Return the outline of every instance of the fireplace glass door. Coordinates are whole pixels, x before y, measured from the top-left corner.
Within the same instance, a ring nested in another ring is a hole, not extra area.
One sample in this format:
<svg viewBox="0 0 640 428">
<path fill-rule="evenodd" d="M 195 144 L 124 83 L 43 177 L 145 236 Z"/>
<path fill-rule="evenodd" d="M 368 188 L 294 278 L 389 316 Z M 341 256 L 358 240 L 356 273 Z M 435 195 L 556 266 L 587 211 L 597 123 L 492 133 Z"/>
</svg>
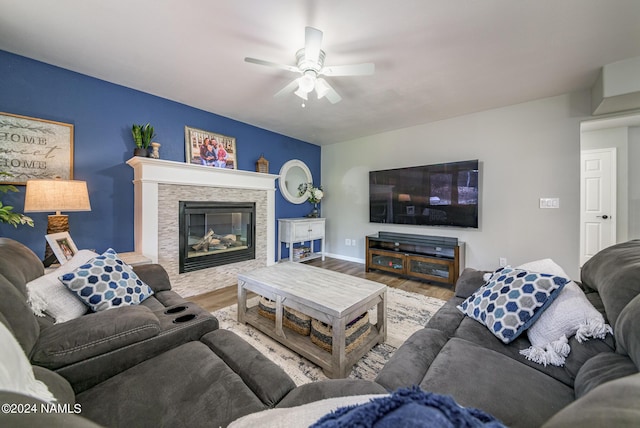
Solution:
<svg viewBox="0 0 640 428">
<path fill-rule="evenodd" d="M 254 236 L 255 232 L 255 203 L 189 202 L 182 201 L 180 205 L 180 272 L 187 272 L 255 258 Z"/>
</svg>

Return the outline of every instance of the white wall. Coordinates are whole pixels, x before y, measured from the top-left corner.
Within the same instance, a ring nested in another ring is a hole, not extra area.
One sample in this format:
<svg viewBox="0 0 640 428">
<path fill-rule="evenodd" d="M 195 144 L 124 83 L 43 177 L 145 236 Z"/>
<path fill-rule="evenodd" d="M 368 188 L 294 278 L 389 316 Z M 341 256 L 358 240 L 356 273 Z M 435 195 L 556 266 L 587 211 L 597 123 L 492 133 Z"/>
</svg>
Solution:
<svg viewBox="0 0 640 428">
<path fill-rule="evenodd" d="M 322 183 L 326 196 L 322 203 L 322 215 L 327 218 L 327 252 L 340 258 L 363 261 L 365 236 L 382 230 L 409 233 L 457 237 L 466 243 L 466 265 L 480 269 L 496 269 L 499 257 L 506 257 L 509 264 L 515 265 L 540 258 L 550 257 L 563 266 L 569 275 L 578 279 L 579 227 L 579 172 L 580 122 L 590 115 L 590 100 L 588 91 L 583 91 L 398 130 L 322 147 Z M 368 171 L 373 170 L 473 159 L 480 159 L 480 229 L 469 229 L 379 224 L 369 223 L 368 190 Z M 560 209 L 538 209 L 540 197 L 560 197 Z M 356 239 L 357 246 L 345 246 L 345 238 Z"/>
</svg>

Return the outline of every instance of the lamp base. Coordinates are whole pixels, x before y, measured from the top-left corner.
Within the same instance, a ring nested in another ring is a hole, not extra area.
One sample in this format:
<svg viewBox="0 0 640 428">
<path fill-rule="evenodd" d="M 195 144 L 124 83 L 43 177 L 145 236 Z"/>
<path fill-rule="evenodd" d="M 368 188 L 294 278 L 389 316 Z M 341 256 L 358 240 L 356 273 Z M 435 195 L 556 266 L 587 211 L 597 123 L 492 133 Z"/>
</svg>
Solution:
<svg viewBox="0 0 640 428">
<path fill-rule="evenodd" d="M 69 228 L 68 215 L 48 215 L 47 235 L 50 234 L 64 232 L 68 232 Z M 48 260 L 54 255 L 53 251 L 47 241 L 45 248 L 45 252 L 44 259 Z"/>
</svg>

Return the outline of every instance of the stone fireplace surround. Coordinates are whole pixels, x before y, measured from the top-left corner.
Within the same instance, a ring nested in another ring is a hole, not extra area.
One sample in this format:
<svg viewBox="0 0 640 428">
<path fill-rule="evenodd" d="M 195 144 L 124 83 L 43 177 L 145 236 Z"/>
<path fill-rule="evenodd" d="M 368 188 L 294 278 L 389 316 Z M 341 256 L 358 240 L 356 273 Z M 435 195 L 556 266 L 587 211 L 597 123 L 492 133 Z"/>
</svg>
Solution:
<svg viewBox="0 0 640 428">
<path fill-rule="evenodd" d="M 237 284 L 237 273 L 275 264 L 275 181 L 279 176 L 248 171 L 224 169 L 142 157 L 133 157 L 126 162 L 134 169 L 134 233 L 135 251 L 162 265 L 168 272 L 174 291 L 185 297 L 202 293 Z M 256 259 L 185 273 L 179 274 L 179 201 L 256 202 Z"/>
</svg>

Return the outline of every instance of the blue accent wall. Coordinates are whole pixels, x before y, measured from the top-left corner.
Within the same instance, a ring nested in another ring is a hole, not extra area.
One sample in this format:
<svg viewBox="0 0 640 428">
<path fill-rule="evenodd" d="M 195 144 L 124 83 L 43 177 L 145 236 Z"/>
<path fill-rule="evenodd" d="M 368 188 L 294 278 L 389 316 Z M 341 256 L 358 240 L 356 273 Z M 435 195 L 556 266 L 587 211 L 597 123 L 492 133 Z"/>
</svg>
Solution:
<svg viewBox="0 0 640 428">
<path fill-rule="evenodd" d="M 255 163 L 262 153 L 270 163 L 270 173 L 277 174 L 284 163 L 292 159 L 300 159 L 309 166 L 316 184 L 321 184 L 320 170 L 321 150 L 318 146 L 169 100 L 6 52 L 0 50 L 0 111 L 15 114 L 74 124 L 74 179 L 87 181 L 92 211 L 69 213 L 70 233 L 78 248 L 88 248 L 102 251 L 110 247 L 119 252 L 133 251 L 134 220 L 133 169 L 125 163 L 132 155 L 134 146 L 130 130 L 133 123 L 151 123 L 155 129 L 162 159 L 185 162 L 184 126 L 188 126 L 236 137 L 238 169 L 255 171 Z M 38 256 L 43 257 L 47 224 L 47 213 L 30 213 L 36 227 L 20 226 L 16 229 L 0 222 L 0 235 L 20 241 L 32 249 Z M 276 189 L 276 217 L 302 217 L 312 209 L 310 204 L 295 205 L 286 201 Z M 0 195 L 4 205 L 12 205 L 21 213 L 24 206 L 24 186 L 18 186 L 20 192 Z M 8 158 L 7 154 L 0 153 L 0 166 Z"/>
</svg>

